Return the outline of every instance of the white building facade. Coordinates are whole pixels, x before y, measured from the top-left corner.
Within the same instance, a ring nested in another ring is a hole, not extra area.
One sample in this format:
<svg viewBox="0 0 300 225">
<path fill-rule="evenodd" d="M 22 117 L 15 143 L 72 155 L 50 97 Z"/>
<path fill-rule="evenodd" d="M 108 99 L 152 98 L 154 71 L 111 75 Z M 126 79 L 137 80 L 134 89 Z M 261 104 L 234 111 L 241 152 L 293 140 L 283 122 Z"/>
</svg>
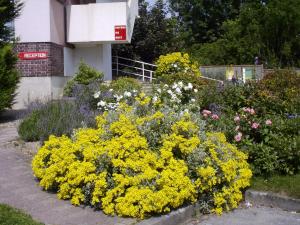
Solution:
<svg viewBox="0 0 300 225">
<path fill-rule="evenodd" d="M 15 34 L 19 41 L 15 49 L 19 58 L 17 67 L 21 75 L 21 81 L 17 93 L 15 109 L 23 108 L 29 103 L 38 99 L 43 100 L 57 99 L 62 96 L 63 87 L 68 79 L 77 71 L 78 65 L 81 60 L 98 70 L 104 73 L 105 80 L 112 80 L 112 67 L 111 44 L 130 43 L 132 35 L 135 19 L 138 15 L 138 0 L 23 0 L 24 4 L 21 14 L 14 22 L 15 30 Z"/>
</svg>

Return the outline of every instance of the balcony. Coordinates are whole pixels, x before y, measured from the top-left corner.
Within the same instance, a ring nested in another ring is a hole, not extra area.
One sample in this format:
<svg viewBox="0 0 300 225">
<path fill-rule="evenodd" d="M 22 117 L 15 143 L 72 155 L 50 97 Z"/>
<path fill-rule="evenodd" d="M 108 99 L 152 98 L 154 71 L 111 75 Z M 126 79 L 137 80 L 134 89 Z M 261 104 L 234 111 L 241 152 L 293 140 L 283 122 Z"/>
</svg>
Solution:
<svg viewBox="0 0 300 225">
<path fill-rule="evenodd" d="M 74 44 L 88 44 L 111 43 L 130 43 L 133 31 L 135 19 L 138 15 L 138 0 L 98 0 L 94 3 L 77 5 L 71 5 L 67 6 L 67 42 Z"/>
</svg>

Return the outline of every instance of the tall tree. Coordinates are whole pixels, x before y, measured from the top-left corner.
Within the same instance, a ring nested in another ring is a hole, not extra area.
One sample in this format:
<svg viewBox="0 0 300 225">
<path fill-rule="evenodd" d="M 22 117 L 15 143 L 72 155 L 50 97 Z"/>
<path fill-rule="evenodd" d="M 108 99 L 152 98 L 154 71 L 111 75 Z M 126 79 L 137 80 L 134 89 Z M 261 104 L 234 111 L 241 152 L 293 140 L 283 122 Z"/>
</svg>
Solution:
<svg viewBox="0 0 300 225">
<path fill-rule="evenodd" d="M 13 38 L 13 31 L 11 26 L 8 26 L 8 24 L 14 20 L 19 14 L 22 6 L 23 4 L 18 1 L 10 0 L 0 0 L 0 45 L 2 45 L 6 43 L 11 41 Z"/>
<path fill-rule="evenodd" d="M 208 43 L 198 46 L 198 48 L 194 46 L 193 52 L 200 62 L 207 64 L 236 64 L 253 63 L 255 56 L 259 56 L 268 66 L 273 67 L 300 66 L 300 1 L 288 0 L 272 0 L 268 1 L 254 1 L 244 4 L 241 8 L 240 13 L 238 18 L 234 20 L 228 20 L 223 25 L 224 34 L 216 41 L 212 43 Z"/>
<path fill-rule="evenodd" d="M 177 35 L 176 24 L 176 20 L 169 15 L 166 5 L 163 0 L 158 0 L 151 8 L 145 0 L 141 0 L 139 3 L 139 17 L 136 21 L 132 38 L 131 45 L 118 45 L 114 46 L 114 51 L 120 56 L 129 57 L 142 60 L 148 62 L 154 62 L 160 55 L 168 53 L 176 50 L 180 48 L 180 41 L 176 40 Z"/>
<path fill-rule="evenodd" d="M 197 43 L 204 43 L 216 41 L 220 37 L 221 33 L 221 27 L 224 21 L 235 18 L 238 15 L 240 7 L 243 1 L 239 0 L 169 0 L 170 6 L 173 11 L 177 14 L 181 29 L 182 38 L 184 39 L 187 47 Z"/>
<path fill-rule="evenodd" d="M 14 39 L 13 28 L 7 24 L 11 22 L 19 15 L 22 5 L 19 1 L 9 0 L 0 0 L 0 111 L 6 108 L 11 106 L 15 95 L 14 95 L 17 85 L 19 81 L 19 77 L 18 73 L 15 68 L 15 66 L 17 59 L 12 50 L 12 45 L 10 44 Z"/>
</svg>

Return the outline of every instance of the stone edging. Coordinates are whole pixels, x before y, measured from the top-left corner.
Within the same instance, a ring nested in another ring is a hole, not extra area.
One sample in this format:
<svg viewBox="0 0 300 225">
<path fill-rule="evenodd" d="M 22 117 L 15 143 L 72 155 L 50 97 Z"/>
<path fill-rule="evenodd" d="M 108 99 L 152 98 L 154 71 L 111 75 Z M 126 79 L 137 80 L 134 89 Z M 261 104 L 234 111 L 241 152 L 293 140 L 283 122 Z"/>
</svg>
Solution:
<svg viewBox="0 0 300 225">
<path fill-rule="evenodd" d="M 247 201 L 255 204 L 267 206 L 272 207 L 280 208 L 287 211 L 300 212 L 300 199 L 296 199 L 283 196 L 273 193 L 267 192 L 263 192 L 252 190 L 251 189 L 246 191 L 245 196 L 245 201 Z"/>
<path fill-rule="evenodd" d="M 146 219 L 135 224 L 140 225 L 177 225 L 182 224 L 189 220 L 198 215 L 200 210 L 199 205 L 200 204 L 195 204 L 182 208 L 178 209 L 166 215 L 156 216 L 158 217 L 152 217 L 148 219 Z"/>
</svg>

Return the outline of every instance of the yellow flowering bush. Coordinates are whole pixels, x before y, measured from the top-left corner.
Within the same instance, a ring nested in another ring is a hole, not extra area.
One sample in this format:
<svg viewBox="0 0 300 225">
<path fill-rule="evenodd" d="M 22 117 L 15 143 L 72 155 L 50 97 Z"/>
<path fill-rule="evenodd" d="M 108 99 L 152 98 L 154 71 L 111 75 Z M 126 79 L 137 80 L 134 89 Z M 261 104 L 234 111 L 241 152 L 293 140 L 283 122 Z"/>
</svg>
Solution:
<svg viewBox="0 0 300 225">
<path fill-rule="evenodd" d="M 246 155 L 227 142 L 223 134 L 219 133 L 204 133 L 202 126 L 202 121 L 194 119 L 192 114 L 168 111 L 164 109 L 148 110 L 121 104 L 116 111 L 109 111 L 97 117 L 97 129 L 83 128 L 75 131 L 72 138 L 51 136 L 35 156 L 32 162 L 32 167 L 35 175 L 44 189 L 56 191 L 59 199 L 69 199 L 73 205 L 87 204 L 103 210 L 107 214 L 143 218 L 155 214 L 166 213 L 181 206 L 186 203 L 192 203 L 206 199 L 210 210 L 220 214 L 224 210 L 235 208 L 242 197 L 242 189 L 249 185 L 251 172 L 246 161 Z M 140 107 L 147 107 L 148 101 L 145 96 L 139 96 Z"/>
<path fill-rule="evenodd" d="M 211 211 L 221 214 L 223 209 L 228 210 L 237 207 L 239 202 L 242 200 L 242 194 L 241 189 L 250 186 L 250 180 L 252 173 L 247 162 L 247 155 L 239 150 L 233 145 L 227 142 L 224 133 L 207 133 L 207 139 L 204 141 L 203 146 L 207 155 L 204 158 L 204 162 L 202 166 L 198 168 L 197 175 L 199 176 L 195 182 L 201 194 L 208 195 L 213 194 L 214 207 Z"/>
<path fill-rule="evenodd" d="M 192 74 L 197 77 L 200 77 L 201 75 L 200 73 L 198 64 L 196 62 L 192 62 L 188 54 L 179 52 L 175 52 L 170 54 L 160 56 L 156 63 L 157 63 L 156 75 L 159 77 L 163 75 L 170 75 L 180 73 L 188 74 Z"/>
</svg>

